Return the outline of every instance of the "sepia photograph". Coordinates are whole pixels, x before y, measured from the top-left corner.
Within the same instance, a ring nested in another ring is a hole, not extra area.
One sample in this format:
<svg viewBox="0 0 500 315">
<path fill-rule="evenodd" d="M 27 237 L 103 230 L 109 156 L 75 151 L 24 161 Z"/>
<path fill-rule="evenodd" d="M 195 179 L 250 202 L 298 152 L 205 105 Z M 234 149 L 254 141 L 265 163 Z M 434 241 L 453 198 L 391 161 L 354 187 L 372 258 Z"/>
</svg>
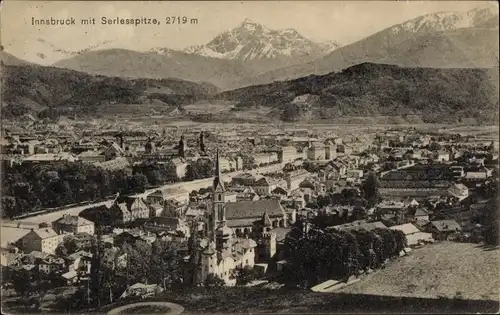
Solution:
<svg viewBox="0 0 500 315">
<path fill-rule="evenodd" d="M 494 314 L 500 312 L 499 181 L 499 3 L 495 1 L 55 1 L 4 0 L 0 5 L 0 168 L 1 314 L 162 315 L 234 314 Z"/>
</svg>

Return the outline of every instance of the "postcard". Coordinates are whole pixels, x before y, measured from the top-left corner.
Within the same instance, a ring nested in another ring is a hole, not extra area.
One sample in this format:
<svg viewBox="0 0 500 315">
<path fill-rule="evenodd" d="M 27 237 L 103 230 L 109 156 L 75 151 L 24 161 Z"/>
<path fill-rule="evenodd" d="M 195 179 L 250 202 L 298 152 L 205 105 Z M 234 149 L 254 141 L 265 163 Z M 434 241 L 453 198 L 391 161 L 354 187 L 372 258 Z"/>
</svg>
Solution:
<svg viewBox="0 0 500 315">
<path fill-rule="evenodd" d="M 0 6 L 1 118 L 0 148 L 1 164 L 1 278 L 2 312 L 6 314 L 113 314 L 404 313 L 494 313 L 499 311 L 500 262 L 498 209 L 499 165 L 499 6 L 492 1 L 5 1 Z"/>
</svg>

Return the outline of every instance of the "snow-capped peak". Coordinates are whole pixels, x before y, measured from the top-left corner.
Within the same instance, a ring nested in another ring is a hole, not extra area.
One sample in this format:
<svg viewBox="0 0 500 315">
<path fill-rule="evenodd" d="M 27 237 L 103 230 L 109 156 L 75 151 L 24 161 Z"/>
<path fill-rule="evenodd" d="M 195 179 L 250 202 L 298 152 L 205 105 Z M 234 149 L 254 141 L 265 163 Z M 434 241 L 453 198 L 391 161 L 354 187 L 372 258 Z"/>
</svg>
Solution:
<svg viewBox="0 0 500 315">
<path fill-rule="evenodd" d="M 100 49 L 104 49 L 112 46 L 114 42 L 110 40 L 101 41 L 87 47 L 83 49 L 77 50 L 65 50 L 42 38 L 37 38 L 30 50 L 26 50 L 24 54 L 19 56 L 21 58 L 30 62 L 36 63 L 44 65 L 51 65 L 60 60 L 76 56 L 83 53 Z"/>
<path fill-rule="evenodd" d="M 246 60 L 255 60 L 285 58 L 293 58 L 310 59 L 321 56 L 328 52 L 332 51 L 332 45 L 318 44 L 302 36 L 295 30 L 290 28 L 279 30 L 272 30 L 263 25 L 249 19 L 246 19 L 233 29 L 222 33 L 206 44 L 193 46 L 186 48 L 183 52 L 210 57 L 225 59 Z"/>
<path fill-rule="evenodd" d="M 485 5 L 466 12 L 439 12 L 418 17 L 394 27 L 394 32 L 397 33 L 400 28 L 417 33 L 424 33 L 434 31 L 442 31 L 481 26 L 483 24 L 494 18 L 498 18 L 498 13 L 492 5 Z"/>
</svg>

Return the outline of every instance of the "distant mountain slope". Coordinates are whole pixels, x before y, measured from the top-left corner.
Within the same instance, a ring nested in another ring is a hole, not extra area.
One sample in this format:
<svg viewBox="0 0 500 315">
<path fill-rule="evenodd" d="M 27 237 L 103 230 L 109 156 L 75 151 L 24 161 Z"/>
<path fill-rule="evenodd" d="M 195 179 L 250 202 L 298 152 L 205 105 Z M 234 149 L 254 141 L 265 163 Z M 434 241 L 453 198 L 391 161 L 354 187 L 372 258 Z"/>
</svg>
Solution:
<svg viewBox="0 0 500 315">
<path fill-rule="evenodd" d="M 176 78 L 198 82 L 209 82 L 219 86 L 224 86 L 238 78 L 244 77 L 254 73 L 242 65 L 238 62 L 194 55 L 167 49 L 161 49 L 154 52 L 140 52 L 122 49 L 107 49 L 109 50 L 93 51 L 80 54 L 74 57 L 57 62 L 53 66 L 100 75 L 136 78 Z"/>
<path fill-rule="evenodd" d="M 464 13 L 454 12 L 444 12 L 427 15 L 390 27 L 352 44 L 341 47 L 328 55 L 315 61 L 299 65 L 273 70 L 235 83 L 234 87 L 268 83 L 278 80 L 284 80 L 296 78 L 312 74 L 322 74 L 340 70 L 353 65 L 365 62 L 376 62 L 414 66 L 429 67 L 490 67 L 497 64 L 498 56 L 498 12 L 491 6 L 485 6 Z"/>
<path fill-rule="evenodd" d="M 37 39 L 30 43 L 30 49 L 25 50 L 20 57 L 21 58 L 28 60 L 37 64 L 48 66 L 60 60 L 73 57 L 83 53 L 99 49 L 105 49 L 110 47 L 115 43 L 110 40 L 101 41 L 89 46 L 79 50 L 70 50 L 59 47 L 58 46 L 43 38 L 35 38 Z"/>
<path fill-rule="evenodd" d="M 218 94 L 217 99 L 235 102 L 238 110 L 243 111 L 259 106 L 267 106 L 274 109 L 277 117 L 289 121 L 308 119 L 329 119 L 347 116 L 380 116 L 413 115 L 419 116 L 426 122 L 456 122 L 464 118 L 472 118 L 482 122 L 498 121 L 498 69 L 446 69 L 424 68 L 404 68 L 392 65 L 364 63 L 346 69 L 340 73 L 332 73 L 320 76 L 313 75 L 289 81 L 276 82 L 271 84 L 243 88 Z"/>
<path fill-rule="evenodd" d="M 75 71 L 50 67 L 27 65 L 21 66 L 3 66 L 2 107 L 2 114 L 6 116 L 18 116 L 28 112 L 39 112 L 49 109 L 60 114 L 93 114 L 99 107 L 111 104 L 138 104 L 149 103 L 155 100 L 159 100 L 168 105 L 176 106 L 193 102 L 200 98 L 205 98 L 209 95 L 217 92 L 217 88 L 210 84 L 201 84 L 175 79 L 136 79 L 132 80 L 114 77 L 95 76 Z"/>
<path fill-rule="evenodd" d="M 490 29 L 467 28 L 456 30 L 434 33 L 417 37 L 410 38 L 398 45 L 387 50 L 388 55 L 377 60 L 378 63 L 388 63 L 406 66 L 415 66 L 443 68 L 486 67 L 491 67 L 498 63 L 499 49 L 498 34 L 498 30 Z"/>
<path fill-rule="evenodd" d="M 18 58 L 7 52 L 0 50 L 0 62 L 4 65 L 27 65 L 30 63 L 26 61 Z"/>
<path fill-rule="evenodd" d="M 54 63 L 54 66 L 95 74 L 124 77 L 139 78 L 158 78 L 173 77 L 197 82 L 208 81 L 221 87 L 225 88 L 246 77 L 252 77 L 266 71 L 309 61 L 319 58 L 339 47 L 338 43 L 332 41 L 324 43 L 316 43 L 304 37 L 293 29 L 279 30 L 273 30 L 249 20 L 246 20 L 236 28 L 221 34 L 205 45 L 192 46 L 182 51 L 178 51 L 163 47 L 155 47 L 146 52 L 141 52 L 122 49 L 103 49 L 99 47 L 76 52 L 66 52 L 54 48 L 53 52 L 59 56 L 63 53 L 67 58 Z M 40 39 L 38 44 L 42 44 L 46 48 L 52 46 Z"/>
</svg>

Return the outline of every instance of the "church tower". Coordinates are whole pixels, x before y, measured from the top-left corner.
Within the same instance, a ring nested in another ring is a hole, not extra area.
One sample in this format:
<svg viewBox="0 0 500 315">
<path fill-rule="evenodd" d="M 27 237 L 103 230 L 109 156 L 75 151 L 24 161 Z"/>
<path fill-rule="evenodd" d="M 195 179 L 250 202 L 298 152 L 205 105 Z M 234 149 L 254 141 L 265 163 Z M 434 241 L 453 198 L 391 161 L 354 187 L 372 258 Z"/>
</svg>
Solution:
<svg viewBox="0 0 500 315">
<path fill-rule="evenodd" d="M 181 138 L 179 142 L 178 149 L 178 153 L 179 157 L 184 158 L 185 158 L 186 146 L 185 140 L 184 139 L 184 135 L 181 135 Z"/>
<path fill-rule="evenodd" d="M 203 154 L 205 151 L 204 135 L 203 131 L 200 134 L 199 144 L 200 146 L 200 150 Z"/>
<path fill-rule="evenodd" d="M 215 175 L 213 185 L 212 194 L 213 192 L 212 201 L 213 207 L 212 212 L 210 216 L 209 223 L 208 232 L 210 240 L 215 241 L 215 232 L 219 225 L 223 222 L 225 222 L 225 190 L 221 176 L 220 168 L 219 153 L 217 148 L 215 167 Z"/>
</svg>

